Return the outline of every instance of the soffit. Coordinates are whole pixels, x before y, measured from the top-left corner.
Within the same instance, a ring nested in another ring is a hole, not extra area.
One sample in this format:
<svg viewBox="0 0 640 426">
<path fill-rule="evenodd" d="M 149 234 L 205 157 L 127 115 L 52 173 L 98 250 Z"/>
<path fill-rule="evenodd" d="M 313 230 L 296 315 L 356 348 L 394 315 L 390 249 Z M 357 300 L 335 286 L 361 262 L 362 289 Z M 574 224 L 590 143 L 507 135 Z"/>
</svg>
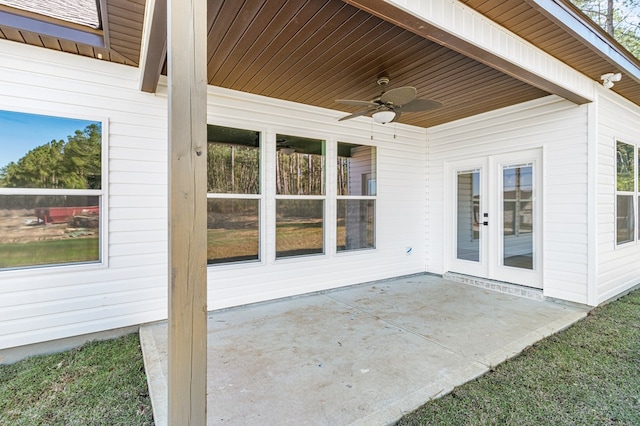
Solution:
<svg viewBox="0 0 640 426">
<path fill-rule="evenodd" d="M 398 27 L 339 0 L 309 0 L 294 2 L 279 0 L 244 1 L 218 1 L 209 3 L 211 22 L 208 35 L 208 72 L 209 84 L 255 94 L 343 111 L 347 114 L 357 111 L 359 107 L 349 107 L 336 103 L 335 99 L 352 99 L 371 100 L 381 93 L 376 81 L 382 74 L 391 78 L 388 89 L 409 85 L 417 87 L 418 97 L 436 100 L 444 104 L 443 108 L 423 113 L 404 113 L 399 121 L 408 124 L 427 127 L 545 96 L 547 93 L 506 75 L 490 67 Z"/>
<path fill-rule="evenodd" d="M 379 75 L 387 75 L 392 79 L 389 88 L 411 85 L 418 89 L 418 97 L 442 101 L 445 107 L 431 112 L 403 114 L 400 122 L 426 127 L 544 96 L 547 93 L 480 63 L 373 16 L 340 0 L 307 0 L 294 2 L 282 0 L 209 0 L 208 73 L 209 84 L 312 105 L 344 111 L 345 115 L 358 109 L 335 103 L 335 99 L 343 98 L 370 100 L 381 93 L 375 82 Z M 543 14 L 527 0 L 461 0 L 469 6 L 597 81 L 602 73 L 615 71 L 613 64 L 573 37 L 559 24 Z M 19 28 L 0 26 L 0 38 L 111 61 L 136 66 L 139 60 L 145 0 L 102 0 L 104 31 L 108 44 L 101 48 L 35 33 Z M 624 77 L 612 89 L 640 105 L 640 83 Z"/>
<path fill-rule="evenodd" d="M 127 58 L 131 65 L 137 65 L 139 62 L 141 41 L 143 26 L 145 7 L 145 0 L 106 0 L 107 10 L 108 35 L 111 50 Z"/>
<path fill-rule="evenodd" d="M 640 82 L 625 74 L 623 70 L 616 68 L 616 63 L 609 57 L 603 54 L 598 54 L 584 42 L 573 36 L 570 31 L 564 23 L 556 21 L 537 6 L 530 0 L 460 0 L 461 2 L 518 35 L 524 39 L 592 79 L 600 82 L 600 75 L 611 72 L 623 72 L 623 79 L 611 89 L 640 106 Z M 607 40 L 610 44 L 617 47 L 632 62 L 640 69 L 640 61 L 629 53 L 611 37 L 594 24 L 594 30 L 600 38 Z M 587 21 L 590 21 L 582 12 L 570 3 L 556 0 L 573 13 Z"/>
</svg>

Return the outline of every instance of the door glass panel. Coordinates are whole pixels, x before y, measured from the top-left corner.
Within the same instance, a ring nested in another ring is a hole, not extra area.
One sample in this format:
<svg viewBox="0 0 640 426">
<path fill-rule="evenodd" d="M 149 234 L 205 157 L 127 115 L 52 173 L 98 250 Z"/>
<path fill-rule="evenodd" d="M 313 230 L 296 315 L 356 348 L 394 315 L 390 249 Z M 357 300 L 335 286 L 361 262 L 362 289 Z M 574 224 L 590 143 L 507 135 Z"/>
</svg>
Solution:
<svg viewBox="0 0 640 426">
<path fill-rule="evenodd" d="M 480 187 L 480 173 L 478 170 L 459 172 L 457 176 L 457 259 L 479 262 L 480 260 Z"/>
<path fill-rule="evenodd" d="M 533 221 L 534 203 L 532 179 L 533 175 L 533 169 L 531 164 L 503 167 L 503 265 L 506 266 L 533 270 Z"/>
</svg>

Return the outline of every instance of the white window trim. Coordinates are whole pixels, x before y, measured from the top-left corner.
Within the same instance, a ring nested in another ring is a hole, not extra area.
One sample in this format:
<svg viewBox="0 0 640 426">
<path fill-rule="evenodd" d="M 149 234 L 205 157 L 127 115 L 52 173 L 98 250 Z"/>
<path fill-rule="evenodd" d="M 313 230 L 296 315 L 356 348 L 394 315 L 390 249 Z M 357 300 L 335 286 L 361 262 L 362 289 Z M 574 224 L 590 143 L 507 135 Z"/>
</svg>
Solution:
<svg viewBox="0 0 640 426">
<path fill-rule="evenodd" d="M 267 165 L 265 154 L 266 153 L 267 129 L 249 127 L 238 123 L 216 122 L 213 118 L 208 116 L 207 125 L 233 128 L 260 133 L 259 162 L 259 194 L 213 193 L 207 192 L 206 199 L 248 199 L 259 200 L 258 211 L 258 259 L 254 260 L 235 261 L 213 264 L 207 264 L 207 268 L 212 274 L 215 271 L 232 270 L 238 268 L 245 268 L 265 265 L 267 256 L 266 231 L 265 222 L 266 224 L 266 163 Z"/>
<path fill-rule="evenodd" d="M 24 276 L 36 276 L 65 273 L 71 269 L 75 271 L 105 269 L 109 267 L 108 218 L 109 206 L 108 202 L 109 196 L 108 186 L 109 160 L 109 119 L 105 117 L 100 118 L 75 113 L 73 117 L 60 114 L 54 111 L 38 109 L 28 110 L 0 105 L 0 110 L 35 115 L 42 115 L 67 119 L 74 119 L 97 122 L 101 122 L 101 189 L 97 190 L 79 189 L 21 188 L 0 188 L 0 195 L 61 195 L 98 196 L 100 208 L 99 225 L 99 260 L 92 262 L 82 262 L 47 264 L 26 266 L 14 268 L 0 268 L 0 273 L 3 277 Z"/>
<path fill-rule="evenodd" d="M 358 195 L 336 195 L 333 210 L 333 219 L 332 223 L 333 231 L 333 238 L 332 249 L 336 256 L 346 256 L 350 255 L 374 252 L 378 250 L 378 228 L 379 206 L 378 198 L 379 190 L 379 175 L 378 171 L 379 153 L 379 146 L 374 144 L 359 142 L 347 142 L 343 139 L 335 141 L 335 158 L 332 163 L 334 168 L 333 173 L 334 180 L 337 178 L 337 162 L 338 158 L 337 151 L 337 147 L 339 143 L 344 143 L 375 148 L 375 156 L 376 186 L 376 195 L 372 196 Z M 363 248 L 337 251 L 337 201 L 342 199 L 351 200 L 375 200 L 374 221 L 374 247 L 370 248 Z M 334 193 L 337 193 L 337 180 L 333 186 Z"/>
<path fill-rule="evenodd" d="M 640 197 L 640 190 L 637 186 L 640 184 L 638 176 L 640 164 L 639 157 L 640 143 L 634 143 L 626 142 L 620 138 L 614 137 L 614 171 L 615 169 L 614 179 L 614 237 L 613 241 L 615 249 L 627 248 L 640 245 L 640 232 L 639 227 L 640 217 L 638 197 Z M 625 144 L 634 147 L 634 191 L 619 191 L 617 188 L 617 147 L 618 143 Z M 627 196 L 632 196 L 634 233 L 631 241 L 617 243 L 618 223 L 618 204 L 617 199 L 618 195 Z"/>
</svg>

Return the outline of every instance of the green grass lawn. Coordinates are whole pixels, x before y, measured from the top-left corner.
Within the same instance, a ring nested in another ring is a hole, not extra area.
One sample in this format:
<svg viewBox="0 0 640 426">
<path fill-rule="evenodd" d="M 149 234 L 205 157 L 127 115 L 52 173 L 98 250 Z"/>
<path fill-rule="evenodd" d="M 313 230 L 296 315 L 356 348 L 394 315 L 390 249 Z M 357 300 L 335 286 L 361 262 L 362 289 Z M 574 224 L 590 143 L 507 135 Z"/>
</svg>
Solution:
<svg viewBox="0 0 640 426">
<path fill-rule="evenodd" d="M 514 358 L 496 367 L 490 373 L 457 388 L 451 393 L 431 402 L 400 420 L 398 425 L 640 425 L 640 289 L 614 302 L 596 309 L 586 318 L 567 330 L 541 341 Z M 90 343 L 80 348 L 56 355 L 35 357 L 10 365 L 0 366 L 0 425 L 152 425 L 153 421 L 142 358 L 137 334 L 133 334 L 114 340 Z"/>
<path fill-rule="evenodd" d="M 568 329 L 539 342 L 516 357 L 498 366 L 491 372 L 458 388 L 442 398 L 429 402 L 397 423 L 399 425 L 640 425 L 640 289 L 614 302 L 596 309 L 585 319 Z"/>
<path fill-rule="evenodd" d="M 27 426 L 44 425 L 124 425 L 153 425 L 152 413 L 140 347 L 137 333 L 112 340 L 88 343 L 80 348 L 54 355 L 33 357 L 11 365 L 0 365 L 0 425 L 6 426 L 21 425 Z"/>
<path fill-rule="evenodd" d="M 71 238 L 55 240 L 37 241 L 22 243 L 10 243 L 0 244 L 0 268 L 7 268 L 40 265 L 80 262 L 87 262 L 99 260 L 99 239 L 96 237 L 87 237 L 85 238 Z"/>
</svg>

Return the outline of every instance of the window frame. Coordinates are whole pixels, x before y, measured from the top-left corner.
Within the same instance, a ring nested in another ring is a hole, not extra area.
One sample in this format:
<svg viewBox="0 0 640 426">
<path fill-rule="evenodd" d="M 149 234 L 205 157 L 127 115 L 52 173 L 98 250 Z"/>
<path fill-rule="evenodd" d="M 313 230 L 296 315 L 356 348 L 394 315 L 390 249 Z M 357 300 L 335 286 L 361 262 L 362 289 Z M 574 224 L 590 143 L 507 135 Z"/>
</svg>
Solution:
<svg viewBox="0 0 640 426">
<path fill-rule="evenodd" d="M 615 187 L 614 194 L 614 244 L 616 248 L 628 247 L 638 245 L 640 238 L 640 233 L 638 226 L 640 219 L 640 213 L 638 210 L 640 202 L 640 180 L 639 176 L 640 158 L 640 144 L 626 142 L 614 137 L 614 156 L 615 168 L 614 183 Z M 633 148 L 633 178 L 633 189 L 630 191 L 618 190 L 618 144 L 624 144 Z M 629 197 L 631 200 L 631 206 L 633 210 L 631 217 L 633 224 L 633 233 L 630 239 L 627 241 L 618 242 L 618 196 Z"/>
<path fill-rule="evenodd" d="M 271 242 L 273 251 L 273 260 L 278 263 L 296 261 L 301 259 L 318 258 L 322 258 L 329 255 L 329 250 L 327 238 L 328 234 L 327 229 L 328 220 L 329 188 L 329 162 L 331 157 L 330 148 L 332 141 L 328 136 L 323 137 L 315 134 L 313 135 L 291 129 L 280 128 L 273 131 L 275 140 L 272 146 L 273 162 L 273 177 L 271 182 L 273 194 L 273 217 L 271 225 L 273 226 L 273 241 Z M 277 189 L 276 174 L 276 170 L 278 159 L 278 138 L 283 136 L 288 136 L 314 140 L 323 144 L 322 153 L 322 194 L 278 194 Z M 322 223 L 323 227 L 322 232 L 322 252 L 278 257 L 278 240 L 277 227 L 278 223 L 277 214 L 277 205 L 279 200 L 318 201 L 322 201 Z"/>
<path fill-rule="evenodd" d="M 215 122 L 215 120 L 207 119 L 207 126 L 215 126 L 260 133 L 259 149 L 259 163 L 258 168 L 259 190 L 258 194 L 227 193 L 210 193 L 207 189 L 206 200 L 212 199 L 258 200 L 258 259 L 240 260 L 215 263 L 207 263 L 207 268 L 214 268 L 217 270 L 242 266 L 246 267 L 252 265 L 264 265 L 266 261 L 265 221 L 266 217 L 265 210 L 266 203 L 265 199 L 267 191 L 265 183 L 266 163 L 265 159 L 267 131 L 262 129 L 239 125 L 236 123 L 229 123 Z M 208 233 L 208 226 L 206 230 Z"/>
<path fill-rule="evenodd" d="M 368 251 L 373 251 L 377 250 L 378 213 L 379 175 L 378 171 L 379 149 L 377 145 L 358 142 L 348 142 L 339 140 L 335 142 L 336 146 L 336 157 L 333 163 L 336 168 L 334 172 L 334 179 L 338 174 L 337 165 L 339 158 L 339 144 L 345 144 L 373 148 L 375 151 L 375 157 L 373 163 L 375 170 L 375 195 L 338 195 L 338 183 L 336 182 L 334 190 L 336 191 L 335 210 L 336 215 L 334 218 L 333 225 L 335 228 L 335 243 L 333 248 L 338 256 Z M 352 200 L 350 201 L 370 200 L 374 200 L 373 241 L 373 247 L 367 247 L 351 249 L 338 250 L 338 221 L 337 211 L 339 200 Z"/>
<path fill-rule="evenodd" d="M 98 259 L 94 261 L 29 265 L 7 268 L 0 268 L 0 274 L 7 277 L 16 275 L 23 276 L 34 276 L 62 272 L 70 270 L 86 270 L 105 269 L 109 267 L 109 234 L 108 230 L 109 216 L 109 190 L 108 186 L 109 178 L 109 117 L 100 117 L 80 113 L 68 114 L 61 114 L 60 112 L 42 109 L 23 109 L 0 105 L 0 110 L 8 112 L 45 116 L 63 119 L 90 121 L 101 124 L 101 170 L 100 189 L 68 189 L 36 188 L 0 188 L 0 195 L 15 196 L 35 196 L 39 195 L 46 196 L 97 196 L 100 210 L 98 228 Z"/>
</svg>

